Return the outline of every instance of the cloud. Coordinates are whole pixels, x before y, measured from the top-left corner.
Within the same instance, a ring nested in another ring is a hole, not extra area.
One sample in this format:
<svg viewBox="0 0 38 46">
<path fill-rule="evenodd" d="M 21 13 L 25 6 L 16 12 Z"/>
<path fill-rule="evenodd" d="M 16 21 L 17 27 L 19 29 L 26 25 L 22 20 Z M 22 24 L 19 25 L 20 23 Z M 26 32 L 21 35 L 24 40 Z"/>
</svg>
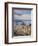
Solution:
<svg viewBox="0 0 38 46">
<path fill-rule="evenodd" d="M 25 15 L 17 16 L 19 15 L 14 15 L 14 19 L 25 20 L 31 20 L 31 15 Z"/>
</svg>

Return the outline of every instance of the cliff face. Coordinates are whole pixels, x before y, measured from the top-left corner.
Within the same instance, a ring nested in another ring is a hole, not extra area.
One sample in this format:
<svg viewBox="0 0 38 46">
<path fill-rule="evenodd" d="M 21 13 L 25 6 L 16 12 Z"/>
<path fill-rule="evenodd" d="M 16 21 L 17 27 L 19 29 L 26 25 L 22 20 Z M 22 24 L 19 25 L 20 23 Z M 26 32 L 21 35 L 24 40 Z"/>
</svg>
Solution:
<svg viewBox="0 0 38 46">
<path fill-rule="evenodd" d="M 24 25 L 26 26 L 22 25 L 18 26 L 20 25 L 16 26 L 14 29 L 14 31 L 17 36 L 20 35 L 20 36 L 23 35 L 23 36 L 27 35 L 31 35 L 31 26 L 27 25 L 29 26 Z"/>
</svg>

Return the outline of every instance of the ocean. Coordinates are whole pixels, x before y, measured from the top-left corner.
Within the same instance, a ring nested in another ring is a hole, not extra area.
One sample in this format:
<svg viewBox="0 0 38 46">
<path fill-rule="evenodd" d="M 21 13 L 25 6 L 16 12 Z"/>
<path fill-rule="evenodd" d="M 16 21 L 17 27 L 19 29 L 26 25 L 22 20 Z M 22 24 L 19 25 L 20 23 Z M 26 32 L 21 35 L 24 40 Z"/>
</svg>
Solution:
<svg viewBox="0 0 38 46">
<path fill-rule="evenodd" d="M 30 22 L 33 20 L 15 20 L 16 25 L 20 25 L 19 24 L 21 25 L 23 23 L 27 25 L 32 23 Z"/>
</svg>

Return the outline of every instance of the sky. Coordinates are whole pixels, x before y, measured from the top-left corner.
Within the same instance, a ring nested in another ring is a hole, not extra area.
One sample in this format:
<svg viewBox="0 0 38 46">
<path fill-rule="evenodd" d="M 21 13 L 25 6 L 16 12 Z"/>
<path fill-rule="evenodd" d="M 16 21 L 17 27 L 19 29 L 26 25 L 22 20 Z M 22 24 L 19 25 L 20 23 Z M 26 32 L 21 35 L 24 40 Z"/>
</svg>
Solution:
<svg viewBox="0 0 38 46">
<path fill-rule="evenodd" d="M 31 14 L 31 10 L 16 10 L 15 8 L 14 13 L 19 14 Z"/>
<path fill-rule="evenodd" d="M 31 20 L 31 10 L 22 10 L 14 9 L 14 17 L 15 19 L 26 20 Z"/>
<path fill-rule="evenodd" d="M 31 14 L 31 10 L 20 10 L 14 9 L 14 19 L 17 20 L 18 20 L 19 24 L 20 23 L 22 22 L 19 22 L 21 20 L 25 22 L 23 23 L 29 24 L 27 23 L 31 23 Z M 30 21 L 28 21 L 29 19 Z"/>
</svg>

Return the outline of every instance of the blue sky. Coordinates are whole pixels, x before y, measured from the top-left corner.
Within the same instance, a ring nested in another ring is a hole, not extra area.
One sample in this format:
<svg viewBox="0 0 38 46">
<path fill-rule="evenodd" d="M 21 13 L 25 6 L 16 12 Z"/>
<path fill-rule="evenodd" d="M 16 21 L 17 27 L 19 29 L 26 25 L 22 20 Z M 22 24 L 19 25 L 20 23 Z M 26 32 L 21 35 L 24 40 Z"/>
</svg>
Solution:
<svg viewBox="0 0 38 46">
<path fill-rule="evenodd" d="M 28 24 L 31 23 L 31 10 L 18 10 L 16 9 L 14 10 L 14 18 L 15 18 L 15 20 L 16 20 L 17 24 L 19 23 L 20 24 L 21 22 L 20 21 L 24 21 L 24 23 Z M 21 16 L 18 16 L 18 14 L 21 14 Z M 22 14 L 25 14 L 25 15 L 22 15 Z M 26 16 L 25 16 L 26 15 Z M 20 23 L 19 22 L 20 22 Z"/>
<path fill-rule="evenodd" d="M 14 13 L 19 14 L 31 14 L 31 10 L 14 10 Z"/>
</svg>

